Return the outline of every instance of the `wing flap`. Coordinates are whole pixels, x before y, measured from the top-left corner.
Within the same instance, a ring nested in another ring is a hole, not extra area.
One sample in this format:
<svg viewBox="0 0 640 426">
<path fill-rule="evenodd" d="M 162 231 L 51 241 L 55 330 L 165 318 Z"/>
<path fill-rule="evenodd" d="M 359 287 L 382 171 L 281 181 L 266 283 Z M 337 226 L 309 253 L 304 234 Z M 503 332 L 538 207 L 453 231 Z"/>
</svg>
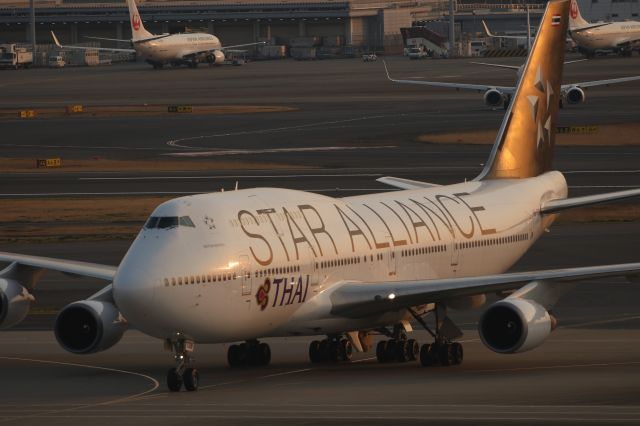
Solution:
<svg viewBox="0 0 640 426">
<path fill-rule="evenodd" d="M 599 80 L 583 82 L 571 84 L 565 84 L 561 86 L 563 91 L 572 87 L 576 87 L 585 88 L 601 86 L 608 86 L 614 84 L 619 84 L 632 81 L 640 80 L 640 76 L 630 76 L 626 77 L 611 79 Z"/>
<path fill-rule="evenodd" d="M 360 318 L 368 316 L 458 297 L 517 289 L 531 281 L 541 281 L 552 282 L 558 285 L 591 279 L 613 277 L 632 277 L 640 273 L 640 263 L 586 267 L 502 274 L 485 276 L 431 280 L 368 283 L 360 282 L 344 282 L 330 295 L 332 315 L 351 318 Z"/>
</svg>

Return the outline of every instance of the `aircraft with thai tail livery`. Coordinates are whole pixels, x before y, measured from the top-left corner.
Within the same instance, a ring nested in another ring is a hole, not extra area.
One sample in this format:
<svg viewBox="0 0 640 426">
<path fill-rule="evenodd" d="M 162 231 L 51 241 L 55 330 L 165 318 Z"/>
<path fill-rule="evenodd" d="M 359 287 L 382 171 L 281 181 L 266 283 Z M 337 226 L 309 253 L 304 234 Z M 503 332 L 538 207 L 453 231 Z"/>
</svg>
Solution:
<svg viewBox="0 0 640 426">
<path fill-rule="evenodd" d="M 10 263 L 0 274 L 0 327 L 8 328 L 24 319 L 33 300 L 32 291 L 45 269 L 106 280 L 110 284 L 90 298 L 68 304 L 57 316 L 54 331 L 59 344 L 70 353 L 85 354 L 106 350 L 117 343 L 130 326 L 161 340 L 173 351 L 175 365 L 167 373 L 167 385 L 171 391 L 198 389 L 199 375 L 192 359 L 196 344 L 238 342 L 228 348 L 229 365 L 263 365 L 270 362 L 271 348 L 259 338 L 286 336 L 323 336 L 309 343 L 310 362 L 349 360 L 353 352 L 373 350 L 373 334 L 386 335 L 374 348 L 379 362 L 403 362 L 417 359 L 422 366 L 459 364 L 463 361 L 462 333 L 447 314 L 448 309 L 476 309 L 486 304 L 486 294 L 500 293 L 502 299 L 486 307 L 478 323 L 482 343 L 500 355 L 528 351 L 542 344 L 557 325 L 551 310 L 558 299 L 582 281 L 615 277 L 636 278 L 640 272 L 640 263 L 510 273 L 506 272 L 553 223 L 558 213 L 568 209 L 638 196 L 640 189 L 570 198 L 564 176 L 552 167 L 569 0 L 553 0 L 549 2 L 532 50 L 483 172 L 474 180 L 448 186 L 391 177 L 379 179 L 401 190 L 338 199 L 290 189 L 258 188 L 187 196 L 164 202 L 154 210 L 118 267 L 0 252 L 0 261 Z M 420 345 L 410 336 L 412 319 L 432 333 L 433 341 Z"/>
<path fill-rule="evenodd" d="M 178 65 L 187 65 L 191 68 L 196 68 L 199 62 L 207 62 L 211 64 L 222 64 L 225 60 L 225 50 L 234 49 L 241 47 L 265 44 L 264 42 L 250 43 L 223 47 L 220 41 L 216 36 L 206 33 L 161 34 L 155 35 L 146 30 L 134 0 L 126 0 L 129 12 L 132 36 L 130 40 L 115 39 L 96 37 L 88 37 L 94 39 L 131 43 L 133 48 L 98 48 L 82 46 L 62 45 L 52 30 L 51 34 L 54 42 L 58 48 L 65 49 L 90 50 L 135 53 L 156 69 L 162 68 L 165 64 Z"/>
</svg>

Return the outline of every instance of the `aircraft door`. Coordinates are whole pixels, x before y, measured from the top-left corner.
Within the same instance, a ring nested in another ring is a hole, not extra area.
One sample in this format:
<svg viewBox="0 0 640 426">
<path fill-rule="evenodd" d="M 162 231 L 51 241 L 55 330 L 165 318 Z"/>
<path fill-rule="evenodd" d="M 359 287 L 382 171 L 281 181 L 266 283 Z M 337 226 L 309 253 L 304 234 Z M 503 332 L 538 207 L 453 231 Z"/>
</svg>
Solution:
<svg viewBox="0 0 640 426">
<path fill-rule="evenodd" d="M 452 239 L 450 243 L 451 257 L 451 268 L 453 272 L 457 272 L 459 264 L 460 258 L 459 260 L 460 254 L 460 244 L 455 240 L 457 239 L 453 238 Z"/>
<path fill-rule="evenodd" d="M 386 239 L 389 245 L 387 252 L 388 275 L 391 277 L 395 277 L 397 273 L 396 267 L 397 265 L 396 253 L 394 249 L 393 240 L 389 234 Z"/>
<path fill-rule="evenodd" d="M 250 264 L 248 255 L 240 255 L 239 260 L 239 272 L 241 280 L 242 286 L 242 295 L 244 296 L 251 295 L 252 291 L 252 278 Z"/>
</svg>

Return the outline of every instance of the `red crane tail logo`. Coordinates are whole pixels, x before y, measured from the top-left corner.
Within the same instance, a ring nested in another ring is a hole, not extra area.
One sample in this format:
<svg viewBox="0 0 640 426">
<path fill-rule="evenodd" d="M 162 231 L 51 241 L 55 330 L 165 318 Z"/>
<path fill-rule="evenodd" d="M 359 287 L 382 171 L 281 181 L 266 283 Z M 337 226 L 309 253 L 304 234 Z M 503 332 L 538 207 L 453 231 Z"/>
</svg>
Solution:
<svg viewBox="0 0 640 426">
<path fill-rule="evenodd" d="M 135 31 L 138 31 L 140 27 L 141 23 L 141 21 L 139 16 L 137 13 L 133 16 L 132 21 L 132 26 Z"/>
</svg>

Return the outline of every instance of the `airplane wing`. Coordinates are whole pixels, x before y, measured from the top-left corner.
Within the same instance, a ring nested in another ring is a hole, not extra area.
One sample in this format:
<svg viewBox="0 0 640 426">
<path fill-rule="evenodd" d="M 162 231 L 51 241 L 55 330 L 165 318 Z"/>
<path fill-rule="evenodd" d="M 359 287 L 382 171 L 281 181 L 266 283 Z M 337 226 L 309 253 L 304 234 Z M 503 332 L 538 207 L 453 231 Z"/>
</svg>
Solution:
<svg viewBox="0 0 640 426">
<path fill-rule="evenodd" d="M 624 277 L 635 281 L 640 271 L 640 263 L 624 264 L 524 272 L 471 277 L 425 280 L 369 283 L 361 282 L 346 282 L 339 284 L 329 297 L 331 305 L 331 315 L 353 318 L 359 318 L 405 308 L 466 296 L 518 289 L 528 283 L 535 281 L 543 281 L 557 285 L 569 284 L 590 279 Z"/>
<path fill-rule="evenodd" d="M 601 23 L 589 24 L 585 26 L 577 28 L 573 28 L 568 31 L 571 33 L 576 32 L 580 32 L 597 28 L 602 27 L 608 25 L 609 25 L 613 22 L 603 22 L 605 23 Z"/>
<path fill-rule="evenodd" d="M 7 262 L 11 265 L 0 272 L 0 277 L 6 276 L 4 274 L 14 269 L 15 266 L 24 267 L 31 270 L 52 270 L 70 274 L 96 278 L 108 281 L 113 280 L 118 267 L 112 266 L 82 262 L 27 255 L 0 252 L 0 262 Z"/>
<path fill-rule="evenodd" d="M 601 86 L 608 86 L 612 84 L 618 84 L 627 82 L 632 81 L 640 80 L 640 76 L 631 76 L 627 77 L 612 79 L 600 80 L 584 82 L 569 84 L 564 84 L 560 87 L 563 91 L 572 87 L 576 87 L 585 88 Z"/>
<path fill-rule="evenodd" d="M 82 50 L 93 50 L 104 51 L 119 52 L 136 53 L 135 49 L 111 48 L 105 48 L 89 47 L 83 46 L 63 45 L 60 43 L 53 31 L 50 31 L 55 44 L 59 48 L 69 49 Z"/>
<path fill-rule="evenodd" d="M 221 50 L 225 50 L 234 49 L 240 47 L 252 46 L 257 45 L 263 45 L 267 43 L 263 41 L 259 42 L 250 43 L 235 45 L 225 46 L 221 47 L 220 51 Z"/>
<path fill-rule="evenodd" d="M 518 66 L 508 65 L 491 63 L 477 62 L 473 62 L 473 61 L 469 63 L 480 65 L 493 67 L 504 68 L 509 69 L 518 70 L 522 67 Z"/>
<path fill-rule="evenodd" d="M 495 38 L 516 39 L 521 40 L 525 40 L 529 37 L 526 35 L 517 36 L 503 35 L 495 35 L 489 30 L 488 26 L 484 20 L 482 20 L 482 24 L 487 35 L 487 36 Z"/>
<path fill-rule="evenodd" d="M 393 177 L 383 177 L 376 179 L 376 181 L 401 189 L 411 189 L 428 188 L 440 186 L 440 185 L 424 182 L 406 179 Z"/>
<path fill-rule="evenodd" d="M 514 94 L 516 88 L 512 86 L 498 86 L 484 85 L 460 83 L 452 83 L 431 81 L 411 80 L 404 80 L 391 78 L 385 60 L 383 62 L 387 76 L 387 78 L 391 81 L 396 83 L 422 85 L 437 87 L 450 88 L 458 90 L 467 90 L 481 92 L 485 92 L 488 90 L 495 89 L 507 94 Z"/>
<path fill-rule="evenodd" d="M 133 41 L 130 39 L 117 39 L 100 37 L 88 36 L 83 36 L 84 38 L 89 39 L 99 40 L 112 41 L 126 43 L 130 43 Z"/>
</svg>

